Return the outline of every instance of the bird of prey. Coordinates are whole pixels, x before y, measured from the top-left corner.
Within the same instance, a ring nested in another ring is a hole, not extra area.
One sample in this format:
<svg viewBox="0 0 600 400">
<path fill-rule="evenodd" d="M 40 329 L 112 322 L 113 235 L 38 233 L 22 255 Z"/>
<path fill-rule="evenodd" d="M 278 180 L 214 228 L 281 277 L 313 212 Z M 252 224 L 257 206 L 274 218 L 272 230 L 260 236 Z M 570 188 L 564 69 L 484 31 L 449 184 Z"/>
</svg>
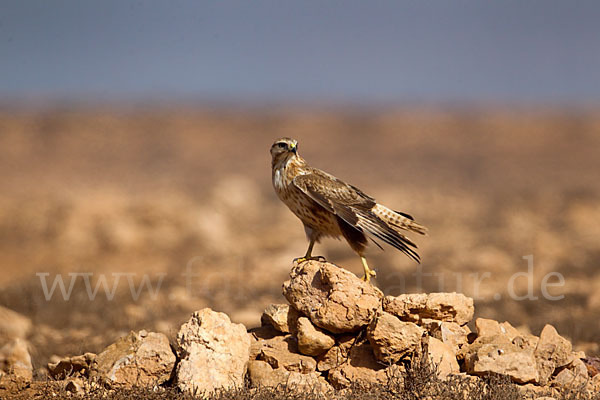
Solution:
<svg viewBox="0 0 600 400">
<path fill-rule="evenodd" d="M 376 238 L 396 248 L 417 262 L 421 260 L 415 250 L 417 246 L 401 232 L 410 231 L 425 235 L 427 229 L 414 221 L 413 217 L 407 214 L 389 209 L 353 185 L 348 184 L 325 172 L 310 166 L 298 153 L 297 141 L 290 138 L 281 138 L 274 142 L 270 150 L 272 158 L 272 182 L 278 196 L 303 223 L 309 243 L 306 255 L 297 260 L 301 261 L 318 258 L 312 256 L 313 245 L 323 237 L 328 236 L 336 237 L 343 236 L 361 259 L 365 274 L 363 280 L 368 281 L 377 274 L 368 266 L 364 253 L 370 239 L 381 248 Z"/>
</svg>

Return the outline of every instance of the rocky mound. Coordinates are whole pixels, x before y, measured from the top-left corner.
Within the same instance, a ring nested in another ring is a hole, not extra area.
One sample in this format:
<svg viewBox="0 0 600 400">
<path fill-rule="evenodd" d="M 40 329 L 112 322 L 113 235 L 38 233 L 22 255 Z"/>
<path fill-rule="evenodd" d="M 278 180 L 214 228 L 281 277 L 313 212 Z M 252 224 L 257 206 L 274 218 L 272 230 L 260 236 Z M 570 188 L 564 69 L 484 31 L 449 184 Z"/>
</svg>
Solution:
<svg viewBox="0 0 600 400">
<path fill-rule="evenodd" d="M 479 318 L 475 322 L 475 333 L 467 325 L 474 316 L 473 300 L 459 293 L 406 294 L 395 297 L 388 296 L 348 271 L 326 262 L 309 261 L 294 265 L 289 278 L 283 285 L 283 294 L 290 304 L 271 304 L 264 310 L 261 327 L 247 330 L 243 325 L 232 323 L 227 315 L 207 309 L 198 311 L 180 328 L 173 348 L 164 334 L 143 331 L 130 333 L 97 355 L 91 353 L 62 359 L 48 365 L 49 376 L 65 382 L 67 389 L 80 395 L 98 385 L 109 387 L 154 387 L 170 385 L 191 393 L 211 392 L 218 389 L 240 387 L 247 383 L 254 387 L 284 387 L 288 389 L 319 391 L 326 394 L 352 386 L 386 384 L 392 379 L 401 379 L 414 362 L 428 363 L 440 381 L 459 376 L 465 379 L 478 379 L 485 376 L 501 376 L 519 385 L 523 393 L 556 393 L 565 388 L 577 388 L 590 394 L 600 392 L 599 361 L 573 351 L 571 344 L 550 325 L 545 326 L 539 337 L 519 331 L 508 323 Z M 0 349 L 0 382 L 7 379 L 28 381 L 32 380 L 31 361 L 24 337 L 30 326 L 25 318 L 8 310 L 0 309 L 3 318 L 0 324 L 4 344 Z"/>
</svg>

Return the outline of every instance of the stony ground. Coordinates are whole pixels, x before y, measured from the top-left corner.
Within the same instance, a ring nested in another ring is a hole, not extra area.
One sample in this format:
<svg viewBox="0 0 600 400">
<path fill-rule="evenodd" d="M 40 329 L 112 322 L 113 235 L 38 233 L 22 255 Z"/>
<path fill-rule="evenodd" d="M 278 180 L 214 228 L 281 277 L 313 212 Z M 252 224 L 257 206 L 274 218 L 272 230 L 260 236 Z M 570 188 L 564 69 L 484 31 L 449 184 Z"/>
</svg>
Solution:
<svg viewBox="0 0 600 400">
<path fill-rule="evenodd" d="M 228 313 L 233 321 L 256 327 L 266 304 L 282 302 L 281 284 L 291 269 L 291 259 L 304 253 L 306 244 L 300 223 L 278 202 L 271 190 L 268 148 L 275 137 L 292 136 L 300 141 L 300 153 L 314 164 L 358 186 L 391 207 L 411 213 L 431 230 L 428 238 L 418 238 L 423 262 L 420 269 L 398 252 L 373 249 L 370 259 L 379 274 L 375 284 L 387 294 L 457 290 L 475 298 L 477 316 L 507 321 L 538 336 L 545 323 L 551 323 L 579 349 L 590 355 L 599 355 L 600 329 L 596 321 L 600 289 L 600 184 L 600 117 L 593 111 L 420 110 L 340 111 L 177 109 L 104 109 L 71 111 L 23 111 L 5 108 L 0 114 L 0 267 L 0 304 L 31 318 L 33 328 L 28 338 L 38 382 L 46 380 L 45 366 L 53 357 L 97 352 L 131 330 L 147 329 L 164 333 L 171 339 L 193 311 L 207 306 Z M 315 250 L 357 274 L 361 271 L 360 262 L 344 243 L 327 240 Z M 51 297 L 44 294 L 43 279 L 50 288 L 56 276 L 64 278 L 67 289 L 73 277 L 73 289 L 67 301 L 56 291 Z M 104 279 L 115 292 L 111 298 L 101 289 L 92 300 L 89 291 Z M 533 255 L 532 277 L 513 277 L 516 272 L 528 272 L 527 255 Z M 565 284 L 542 290 L 542 283 L 561 283 L 558 276 L 560 272 Z M 138 288 L 145 275 L 155 291 Z"/>
<path fill-rule="evenodd" d="M 32 367 L 25 339 L 19 338 L 18 328 L 30 328 L 25 317 L 1 308 L 0 333 L 13 335 L 0 350 L 0 397 L 116 398 L 189 397 L 193 394 L 203 398 L 290 398 L 307 399 L 352 398 L 521 399 L 600 399 L 600 359 L 578 351 L 550 325 L 545 326 L 539 337 L 515 328 L 508 323 L 477 317 L 474 332 L 467 325 L 474 317 L 474 301 L 460 293 L 421 293 L 386 296 L 378 289 L 346 270 L 331 263 L 308 261 L 294 264 L 288 281 L 284 282 L 282 292 L 288 303 L 268 305 L 261 317 L 261 327 L 248 329 L 242 324 L 233 323 L 226 314 L 206 308 L 196 311 L 178 330 L 175 341 L 170 344 L 166 334 L 143 330 L 123 336 L 97 354 L 89 353 L 61 358 L 47 365 L 49 380 L 32 380 Z"/>
</svg>

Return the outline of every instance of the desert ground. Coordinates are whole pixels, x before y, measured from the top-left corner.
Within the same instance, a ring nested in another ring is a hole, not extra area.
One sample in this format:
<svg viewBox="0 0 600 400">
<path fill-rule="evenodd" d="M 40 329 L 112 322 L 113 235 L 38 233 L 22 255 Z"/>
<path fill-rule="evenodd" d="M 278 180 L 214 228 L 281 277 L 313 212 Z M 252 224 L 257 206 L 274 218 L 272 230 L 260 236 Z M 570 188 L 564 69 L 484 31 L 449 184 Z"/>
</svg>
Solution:
<svg viewBox="0 0 600 400">
<path fill-rule="evenodd" d="M 547 322 L 589 355 L 600 356 L 600 112 L 592 109 L 469 107 L 398 107 L 382 109 L 296 107 L 118 106 L 32 108 L 3 105 L 0 114 L 0 304 L 32 319 L 34 328 L 29 340 L 36 379 L 45 380 L 45 366 L 53 357 L 97 352 L 131 330 L 148 329 L 172 336 L 193 311 L 206 307 L 225 312 L 249 328 L 260 325 L 260 314 L 268 304 L 285 302 L 280 290 L 295 257 L 303 256 L 307 243 L 301 224 L 277 198 L 271 186 L 269 145 L 278 137 L 287 136 L 299 140 L 299 153 L 312 164 L 358 187 L 392 209 L 407 212 L 430 229 L 427 237 L 410 236 L 419 244 L 420 266 L 392 248 L 371 246 L 368 258 L 378 277 L 372 282 L 386 294 L 457 291 L 474 298 L 476 316 L 501 320 L 537 334 Z M 360 276 L 361 262 L 345 242 L 326 238 L 314 251 Z M 56 279 L 65 284 L 64 295 Z"/>
</svg>

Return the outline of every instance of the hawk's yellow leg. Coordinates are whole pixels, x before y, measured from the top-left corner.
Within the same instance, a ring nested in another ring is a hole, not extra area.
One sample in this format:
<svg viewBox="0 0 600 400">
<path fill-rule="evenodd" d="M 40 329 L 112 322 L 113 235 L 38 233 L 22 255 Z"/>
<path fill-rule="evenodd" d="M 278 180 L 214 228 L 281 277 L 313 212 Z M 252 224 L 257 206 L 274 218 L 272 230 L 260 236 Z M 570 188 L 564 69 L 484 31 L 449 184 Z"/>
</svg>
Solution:
<svg viewBox="0 0 600 400">
<path fill-rule="evenodd" d="M 365 274 L 363 278 L 361 278 L 367 282 L 369 282 L 371 277 L 375 277 L 376 276 L 376 272 L 375 271 L 370 269 L 367 263 L 367 261 L 365 257 L 361 256 L 361 259 L 363 266 Z"/>
<path fill-rule="evenodd" d="M 299 263 L 310 260 L 325 260 L 325 258 L 321 256 L 312 256 L 312 251 L 315 243 L 315 239 L 310 239 L 310 241 L 309 246 L 305 255 L 305 256 L 298 258 L 297 257 L 294 261 L 298 263 Z"/>
</svg>

